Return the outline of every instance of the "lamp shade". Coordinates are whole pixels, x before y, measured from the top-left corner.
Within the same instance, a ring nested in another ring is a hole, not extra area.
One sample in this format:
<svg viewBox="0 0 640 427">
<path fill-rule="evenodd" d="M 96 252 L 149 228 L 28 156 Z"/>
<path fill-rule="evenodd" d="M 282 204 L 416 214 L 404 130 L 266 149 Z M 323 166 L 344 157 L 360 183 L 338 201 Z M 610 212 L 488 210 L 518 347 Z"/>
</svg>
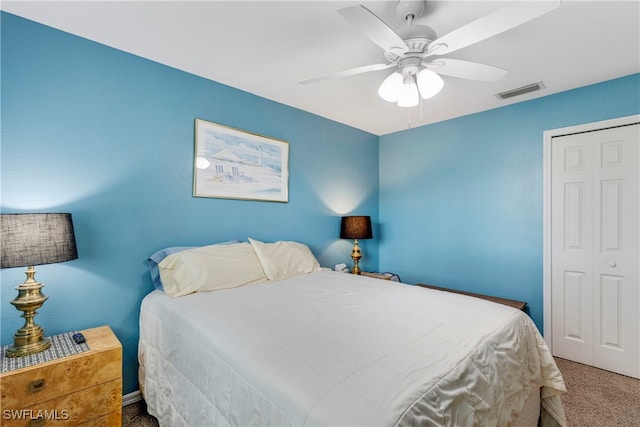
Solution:
<svg viewBox="0 0 640 427">
<path fill-rule="evenodd" d="M 340 238 L 345 239 L 372 239 L 372 229 L 370 216 L 343 216 L 341 222 Z"/>
<path fill-rule="evenodd" d="M 75 237 L 71 215 L 67 213 L 40 213 L 36 214 L 0 214 L 0 245 L 1 255 L 0 268 L 5 268 L 31 266 L 69 261 L 78 258 Z"/>
</svg>

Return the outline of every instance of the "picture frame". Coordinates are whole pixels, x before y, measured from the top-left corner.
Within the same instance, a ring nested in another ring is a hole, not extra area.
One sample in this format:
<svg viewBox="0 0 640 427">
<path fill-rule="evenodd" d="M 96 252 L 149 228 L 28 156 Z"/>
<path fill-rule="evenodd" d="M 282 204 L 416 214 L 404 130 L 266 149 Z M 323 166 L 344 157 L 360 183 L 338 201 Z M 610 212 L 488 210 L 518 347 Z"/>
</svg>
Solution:
<svg viewBox="0 0 640 427">
<path fill-rule="evenodd" d="M 288 202 L 288 168 L 289 146 L 288 141 L 269 137 L 196 118 L 195 124 L 194 174 L 193 196 L 198 197 L 284 202 Z"/>
</svg>

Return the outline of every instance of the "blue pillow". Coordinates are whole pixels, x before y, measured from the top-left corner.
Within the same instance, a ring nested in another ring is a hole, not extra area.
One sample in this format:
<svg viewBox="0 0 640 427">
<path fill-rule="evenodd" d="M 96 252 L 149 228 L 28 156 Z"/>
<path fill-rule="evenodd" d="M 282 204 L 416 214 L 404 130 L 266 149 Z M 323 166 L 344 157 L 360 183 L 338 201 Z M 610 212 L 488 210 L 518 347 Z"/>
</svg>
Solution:
<svg viewBox="0 0 640 427">
<path fill-rule="evenodd" d="M 148 258 L 147 262 L 149 271 L 151 278 L 152 283 L 155 289 L 159 290 L 163 290 L 163 288 L 160 276 L 158 264 L 169 255 L 185 250 L 195 248 L 193 247 L 188 247 L 171 247 L 163 249 L 158 251 Z"/>
<path fill-rule="evenodd" d="M 198 246 L 180 246 L 178 247 L 170 247 L 159 250 L 149 257 L 147 261 L 149 272 L 154 289 L 163 290 L 158 264 L 168 256 L 175 253 L 197 247 Z M 227 241 L 217 244 L 229 244 L 240 243 L 236 240 Z"/>
</svg>

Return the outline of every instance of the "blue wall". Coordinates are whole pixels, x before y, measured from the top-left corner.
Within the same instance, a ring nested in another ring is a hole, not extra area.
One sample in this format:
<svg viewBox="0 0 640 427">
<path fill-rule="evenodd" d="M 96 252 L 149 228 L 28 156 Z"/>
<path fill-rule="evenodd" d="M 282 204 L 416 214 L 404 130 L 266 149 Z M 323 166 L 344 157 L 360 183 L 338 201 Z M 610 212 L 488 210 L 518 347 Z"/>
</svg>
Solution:
<svg viewBox="0 0 640 427">
<path fill-rule="evenodd" d="M 406 131 L 382 136 L 380 140 L 380 205 L 381 239 L 379 243 L 380 269 L 397 272 L 406 283 L 428 283 L 468 291 L 528 301 L 531 317 L 542 331 L 543 302 L 543 131 L 640 113 L 640 73 L 631 76 Z"/>
<path fill-rule="evenodd" d="M 45 284 L 44 293 L 50 297 L 36 318 L 48 335 L 109 324 L 124 346 L 124 393 L 137 390 L 137 351 L 139 306 L 142 298 L 152 289 L 144 260 L 155 251 L 166 246 L 205 244 L 232 239 L 297 240 L 308 244 L 324 267 L 348 261 L 352 242 L 338 240 L 340 214 L 367 214 L 378 223 L 378 137 L 337 123 L 2 12 L 1 20 L 1 109 L 1 212 L 72 212 L 80 259 L 65 263 L 37 267 L 37 278 Z M 192 197 L 194 128 L 196 118 L 290 141 L 289 203 L 213 199 Z M 24 280 L 23 268 L 1 270 L 1 342 L 9 345 L 16 329 L 22 325 L 20 313 L 8 303 L 17 295 L 13 288 Z M 364 269 L 378 269 L 377 241 L 362 241 Z"/>
</svg>

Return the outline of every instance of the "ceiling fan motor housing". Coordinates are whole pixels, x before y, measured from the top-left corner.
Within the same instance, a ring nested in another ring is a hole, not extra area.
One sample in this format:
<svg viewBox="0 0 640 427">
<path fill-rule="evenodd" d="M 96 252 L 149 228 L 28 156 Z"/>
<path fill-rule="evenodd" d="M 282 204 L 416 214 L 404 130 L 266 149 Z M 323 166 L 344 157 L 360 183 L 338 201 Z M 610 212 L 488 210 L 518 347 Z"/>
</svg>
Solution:
<svg viewBox="0 0 640 427">
<path fill-rule="evenodd" d="M 410 50 L 404 51 L 400 48 L 390 50 L 384 52 L 385 59 L 390 62 L 394 62 L 406 55 L 417 54 L 421 54 L 425 52 L 431 42 L 437 38 L 436 32 L 430 27 L 422 25 L 408 25 L 396 31 L 403 40 L 409 49 Z"/>
</svg>

